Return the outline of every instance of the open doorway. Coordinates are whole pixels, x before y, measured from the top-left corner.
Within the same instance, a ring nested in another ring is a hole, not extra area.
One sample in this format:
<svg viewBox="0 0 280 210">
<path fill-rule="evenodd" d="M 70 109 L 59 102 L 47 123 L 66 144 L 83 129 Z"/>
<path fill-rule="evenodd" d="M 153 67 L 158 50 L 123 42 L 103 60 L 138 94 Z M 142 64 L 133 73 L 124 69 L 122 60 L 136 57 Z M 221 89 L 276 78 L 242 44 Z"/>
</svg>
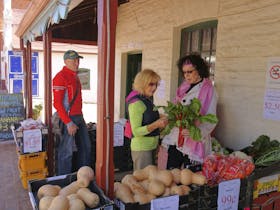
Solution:
<svg viewBox="0 0 280 210">
<path fill-rule="evenodd" d="M 127 65 L 126 76 L 127 74 L 126 83 L 126 87 L 125 96 L 126 96 L 130 93 L 132 89 L 132 85 L 135 77 L 138 72 L 141 71 L 142 65 L 142 53 L 138 53 L 140 52 L 136 53 L 128 53 L 127 56 Z M 125 117 L 127 117 L 126 115 Z"/>
<path fill-rule="evenodd" d="M 135 77 L 138 72 L 141 71 L 142 63 L 142 53 L 137 53 L 133 54 L 128 54 L 127 59 L 127 70 L 126 91 L 126 97 L 129 94 L 132 89 L 132 85 Z"/>
</svg>

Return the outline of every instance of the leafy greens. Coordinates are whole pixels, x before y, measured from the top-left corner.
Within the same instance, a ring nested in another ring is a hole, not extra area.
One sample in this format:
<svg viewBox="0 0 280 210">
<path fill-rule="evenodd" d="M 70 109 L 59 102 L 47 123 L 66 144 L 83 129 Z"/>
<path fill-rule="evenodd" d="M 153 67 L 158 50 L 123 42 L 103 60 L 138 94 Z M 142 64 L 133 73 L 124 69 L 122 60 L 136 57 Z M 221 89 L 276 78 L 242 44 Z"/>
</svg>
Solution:
<svg viewBox="0 0 280 210">
<path fill-rule="evenodd" d="M 162 135 L 166 135 L 170 133 L 172 129 L 172 128 L 177 127 L 181 130 L 185 128 L 189 130 L 190 136 L 192 139 L 197 141 L 201 140 L 201 132 L 199 128 L 195 125 L 195 122 L 198 121 L 201 123 L 207 122 L 213 124 L 218 122 L 217 116 L 213 114 L 201 115 L 200 112 L 201 107 L 201 103 L 198 98 L 194 98 L 189 105 L 183 105 L 179 102 L 175 104 L 169 101 L 167 102 L 167 106 L 156 106 L 155 109 L 157 110 L 161 108 L 164 110 L 165 114 L 169 115 L 168 116 L 168 124 L 161 132 Z"/>
</svg>

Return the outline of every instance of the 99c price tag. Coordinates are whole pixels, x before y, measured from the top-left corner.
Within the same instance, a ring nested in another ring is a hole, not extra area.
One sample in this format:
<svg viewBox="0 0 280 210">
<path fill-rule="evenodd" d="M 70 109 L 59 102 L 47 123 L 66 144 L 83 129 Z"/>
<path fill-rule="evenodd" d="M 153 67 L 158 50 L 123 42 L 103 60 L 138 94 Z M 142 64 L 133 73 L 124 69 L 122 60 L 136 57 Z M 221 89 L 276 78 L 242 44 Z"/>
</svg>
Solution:
<svg viewBox="0 0 280 210">
<path fill-rule="evenodd" d="M 236 179 L 232 180 L 226 181 L 220 183 L 219 185 L 218 196 L 218 210 L 238 210 L 238 206 L 240 187 L 240 179 Z"/>
</svg>

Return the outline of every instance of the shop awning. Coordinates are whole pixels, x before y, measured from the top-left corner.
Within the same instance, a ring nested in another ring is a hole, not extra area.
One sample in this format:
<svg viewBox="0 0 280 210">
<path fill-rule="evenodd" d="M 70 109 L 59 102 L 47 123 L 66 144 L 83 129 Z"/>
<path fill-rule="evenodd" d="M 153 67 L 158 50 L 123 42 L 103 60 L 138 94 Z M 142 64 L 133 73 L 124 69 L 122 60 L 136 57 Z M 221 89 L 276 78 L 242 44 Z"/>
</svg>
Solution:
<svg viewBox="0 0 280 210">
<path fill-rule="evenodd" d="M 30 4 L 16 32 L 17 36 L 22 38 L 24 42 L 29 41 L 34 41 L 36 37 L 42 36 L 50 25 L 57 24 L 59 23 L 61 19 L 66 19 L 68 12 L 77 6 L 83 0 L 43 0 L 45 1 L 39 0 L 33 0 Z"/>
</svg>

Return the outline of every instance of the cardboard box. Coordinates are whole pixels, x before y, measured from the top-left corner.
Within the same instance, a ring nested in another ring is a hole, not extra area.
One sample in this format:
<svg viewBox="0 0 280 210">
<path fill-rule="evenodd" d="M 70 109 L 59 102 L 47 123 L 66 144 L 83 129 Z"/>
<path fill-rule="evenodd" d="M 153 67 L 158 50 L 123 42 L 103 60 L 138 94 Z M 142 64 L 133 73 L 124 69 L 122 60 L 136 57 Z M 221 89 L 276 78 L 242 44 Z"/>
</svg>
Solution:
<svg viewBox="0 0 280 210">
<path fill-rule="evenodd" d="M 260 196 L 260 195 L 265 194 L 270 192 L 279 191 L 279 182 L 280 174 L 273 174 L 275 175 L 266 176 L 261 178 L 254 181 L 254 185 L 253 198 L 254 199 Z"/>
<path fill-rule="evenodd" d="M 72 174 L 65 175 L 50 177 L 45 179 L 32 181 L 29 182 L 29 196 L 33 209 L 34 210 L 39 210 L 39 200 L 37 196 L 38 189 L 42 186 L 46 184 L 50 184 L 57 185 L 64 187 L 77 180 L 76 172 Z M 98 207 L 97 207 L 93 209 L 96 210 L 113 210 L 114 208 L 114 203 L 107 197 L 105 195 L 101 189 L 98 186 L 94 180 L 93 182 L 91 182 L 88 188 L 93 192 L 97 194 L 99 194 L 98 195 L 100 199 L 100 203 Z M 86 210 L 94 210 L 90 208 L 89 208 L 86 208 Z"/>
</svg>

